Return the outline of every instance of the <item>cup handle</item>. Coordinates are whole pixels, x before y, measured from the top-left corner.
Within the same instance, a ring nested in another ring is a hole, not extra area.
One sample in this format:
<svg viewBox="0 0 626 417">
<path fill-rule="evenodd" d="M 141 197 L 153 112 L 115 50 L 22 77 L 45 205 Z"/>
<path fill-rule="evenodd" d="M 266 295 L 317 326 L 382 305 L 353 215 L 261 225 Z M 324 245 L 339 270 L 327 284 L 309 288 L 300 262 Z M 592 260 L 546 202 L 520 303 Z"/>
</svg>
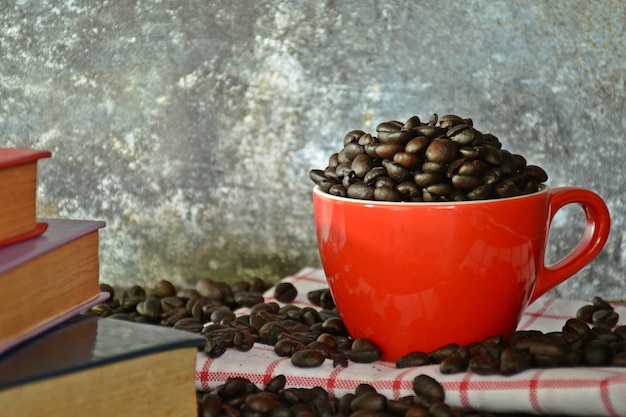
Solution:
<svg viewBox="0 0 626 417">
<path fill-rule="evenodd" d="M 573 187 L 561 187 L 550 190 L 550 196 L 548 226 L 548 230 L 557 211 L 566 205 L 575 203 L 580 205 L 584 211 L 586 223 L 582 238 L 574 248 L 564 257 L 549 267 L 545 265 L 545 258 L 541 260 L 534 289 L 529 302 L 529 304 L 559 284 L 572 276 L 594 259 L 604 246 L 608 238 L 610 229 L 610 215 L 605 202 L 594 192 L 584 189 Z"/>
</svg>

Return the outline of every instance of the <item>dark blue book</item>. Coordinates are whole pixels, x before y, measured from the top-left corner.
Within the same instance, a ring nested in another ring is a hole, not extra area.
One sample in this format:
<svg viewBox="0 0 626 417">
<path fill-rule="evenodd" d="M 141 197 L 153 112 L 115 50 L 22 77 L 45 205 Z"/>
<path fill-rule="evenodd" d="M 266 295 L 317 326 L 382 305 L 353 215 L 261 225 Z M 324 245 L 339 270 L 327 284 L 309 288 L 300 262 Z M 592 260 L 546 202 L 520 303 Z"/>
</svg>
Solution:
<svg viewBox="0 0 626 417">
<path fill-rule="evenodd" d="M 203 337 L 185 331 L 154 325 L 141 324 L 108 318 L 100 318 L 87 315 L 77 315 L 0 356 L 0 416 L 44 416 L 48 417 L 87 416 L 152 416 L 196 417 L 197 413 L 195 382 L 195 363 L 198 349 L 206 343 Z"/>
</svg>

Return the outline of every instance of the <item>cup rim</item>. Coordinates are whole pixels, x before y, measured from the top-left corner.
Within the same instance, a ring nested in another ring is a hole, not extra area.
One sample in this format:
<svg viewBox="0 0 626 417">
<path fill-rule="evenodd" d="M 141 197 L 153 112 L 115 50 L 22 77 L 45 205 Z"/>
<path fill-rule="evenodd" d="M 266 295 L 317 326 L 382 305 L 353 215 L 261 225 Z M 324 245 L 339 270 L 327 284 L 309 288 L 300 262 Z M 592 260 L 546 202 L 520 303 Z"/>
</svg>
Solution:
<svg viewBox="0 0 626 417">
<path fill-rule="evenodd" d="M 346 197 L 336 196 L 322 190 L 319 185 L 315 185 L 312 192 L 322 198 L 350 204 L 385 206 L 405 207 L 410 206 L 427 206 L 431 207 L 438 206 L 463 205 L 482 204 L 496 204 L 504 202 L 508 202 L 540 195 L 549 191 L 550 187 L 546 184 L 539 184 L 539 190 L 533 193 L 509 197 L 490 199 L 486 199 L 466 201 L 440 201 L 436 202 L 386 201 L 358 199 Z"/>
</svg>

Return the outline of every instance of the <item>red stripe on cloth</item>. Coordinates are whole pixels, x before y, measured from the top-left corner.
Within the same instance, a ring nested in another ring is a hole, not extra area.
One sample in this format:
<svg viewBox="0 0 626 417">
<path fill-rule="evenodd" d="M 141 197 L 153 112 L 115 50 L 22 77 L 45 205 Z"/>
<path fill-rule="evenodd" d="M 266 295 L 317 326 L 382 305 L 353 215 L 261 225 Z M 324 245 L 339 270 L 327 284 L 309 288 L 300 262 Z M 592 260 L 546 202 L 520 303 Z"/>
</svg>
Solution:
<svg viewBox="0 0 626 417">
<path fill-rule="evenodd" d="M 273 372 L 276 367 L 282 362 L 286 360 L 283 357 L 282 359 L 278 359 L 274 361 L 273 361 L 267 366 L 265 374 L 263 380 L 263 385 L 266 385 L 273 377 Z"/>
<path fill-rule="evenodd" d="M 329 376 L 328 379 L 326 387 L 327 391 L 331 396 L 335 394 L 334 390 L 335 384 L 337 380 L 338 375 L 345 369 L 343 366 L 336 366 Z"/>
<path fill-rule="evenodd" d="M 393 381 L 392 395 L 395 400 L 399 399 L 401 394 L 400 395 L 401 390 L 406 389 L 406 383 L 403 379 L 406 374 L 415 371 L 411 368 L 407 368 L 406 370 L 397 374 Z"/>
<path fill-rule="evenodd" d="M 196 372 L 196 380 L 199 380 L 203 389 L 203 390 L 207 391 L 210 389 L 209 382 L 209 371 L 212 361 L 213 363 L 213 358 L 208 358 L 204 363 L 201 369 L 201 370 Z"/>
<path fill-rule="evenodd" d="M 618 412 L 615 408 L 612 402 L 609 391 L 610 379 L 606 379 L 601 381 L 600 386 L 600 395 L 604 406 L 607 411 L 608 415 L 612 417 L 619 417 L 620 414 Z"/>
<path fill-rule="evenodd" d="M 468 372 L 463 378 L 460 383 L 458 388 L 459 392 L 460 400 L 463 407 L 470 409 L 471 406 L 468 395 L 469 381 L 473 374 L 472 372 Z"/>
<path fill-rule="evenodd" d="M 326 279 L 322 270 L 316 269 L 312 269 L 303 274 L 299 273 L 289 277 L 285 280 L 291 280 L 293 284 L 293 282 L 303 281 L 307 281 L 314 282 L 326 285 L 327 283 Z"/>
<path fill-rule="evenodd" d="M 545 414 L 542 408 L 539 403 L 538 394 L 539 377 L 543 372 L 543 370 L 539 370 L 539 371 L 535 373 L 529 382 L 529 391 L 530 403 L 533 409 L 539 414 Z"/>
<path fill-rule="evenodd" d="M 531 316 L 524 324 L 520 324 L 518 327 L 519 330 L 525 330 L 529 328 L 538 318 L 542 317 L 545 312 L 549 307 L 549 306 L 556 300 L 552 298 L 547 300 L 537 312 L 533 313 L 526 312 L 522 315 L 526 317 Z"/>
</svg>

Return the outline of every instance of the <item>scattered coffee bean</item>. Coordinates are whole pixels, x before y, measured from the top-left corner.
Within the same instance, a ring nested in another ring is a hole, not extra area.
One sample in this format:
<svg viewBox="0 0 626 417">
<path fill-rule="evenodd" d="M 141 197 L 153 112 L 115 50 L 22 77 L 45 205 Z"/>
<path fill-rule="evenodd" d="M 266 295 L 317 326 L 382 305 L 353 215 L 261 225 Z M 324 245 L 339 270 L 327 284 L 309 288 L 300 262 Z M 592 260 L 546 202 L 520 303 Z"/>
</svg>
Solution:
<svg viewBox="0 0 626 417">
<path fill-rule="evenodd" d="M 280 302 L 284 303 L 288 303 L 294 300 L 298 293 L 296 287 L 292 284 L 288 282 L 281 282 L 276 285 L 274 289 L 274 297 Z"/>
</svg>

